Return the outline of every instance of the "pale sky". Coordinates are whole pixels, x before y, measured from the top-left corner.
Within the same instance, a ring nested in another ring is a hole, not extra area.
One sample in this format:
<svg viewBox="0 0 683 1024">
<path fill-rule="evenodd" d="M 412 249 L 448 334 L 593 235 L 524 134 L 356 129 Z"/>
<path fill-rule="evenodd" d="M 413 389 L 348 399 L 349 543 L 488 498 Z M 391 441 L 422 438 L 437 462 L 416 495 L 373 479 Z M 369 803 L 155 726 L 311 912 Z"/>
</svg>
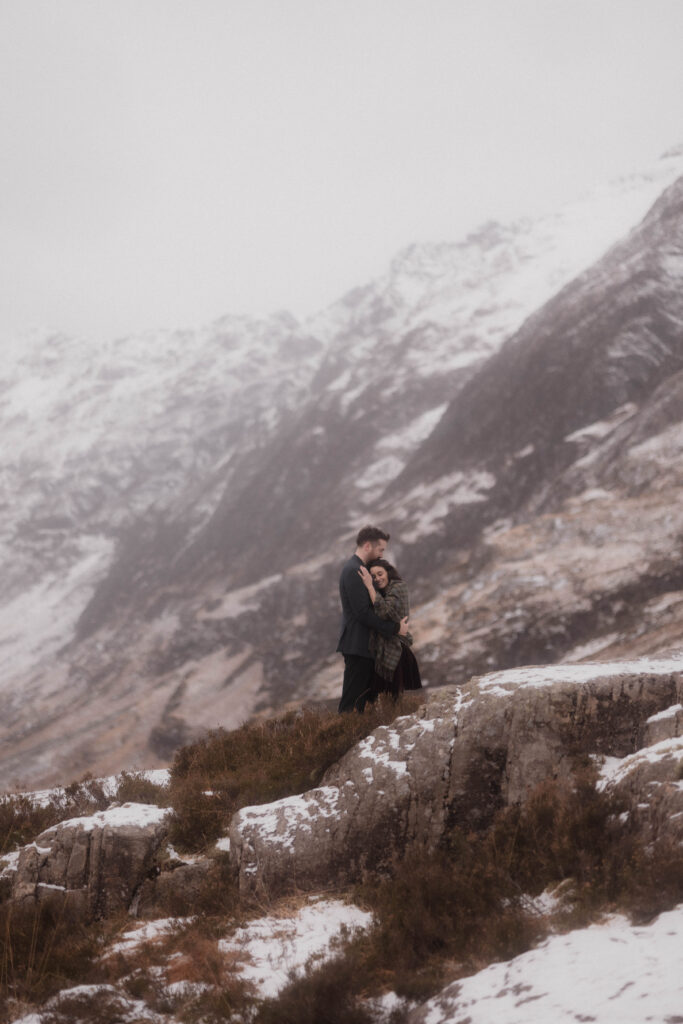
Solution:
<svg viewBox="0 0 683 1024">
<path fill-rule="evenodd" d="M 34 325 L 100 338 L 156 327 L 198 326 L 226 313 L 266 313 L 284 308 L 304 317 L 383 272 L 397 251 L 414 241 L 455 241 L 487 218 L 511 219 L 552 209 L 613 177 L 645 167 L 683 140 L 683 0 L 0 0 L 0 341 Z"/>
</svg>

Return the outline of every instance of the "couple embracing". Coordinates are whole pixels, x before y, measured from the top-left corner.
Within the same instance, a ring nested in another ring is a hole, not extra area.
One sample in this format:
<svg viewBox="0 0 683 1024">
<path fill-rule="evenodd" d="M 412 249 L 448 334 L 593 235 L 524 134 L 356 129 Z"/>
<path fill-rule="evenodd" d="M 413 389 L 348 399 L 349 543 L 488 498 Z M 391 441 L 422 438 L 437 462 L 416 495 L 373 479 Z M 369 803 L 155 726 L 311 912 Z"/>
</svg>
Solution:
<svg viewBox="0 0 683 1024">
<path fill-rule="evenodd" d="M 389 692 L 397 696 L 403 689 L 416 689 L 422 686 L 416 660 L 410 648 L 412 640 L 407 626 L 409 609 L 407 587 L 395 568 L 383 558 L 389 535 L 377 527 L 366 526 L 357 535 L 355 552 L 342 568 L 339 585 L 342 608 L 342 628 L 337 650 L 343 654 L 345 664 L 342 694 L 338 708 L 339 712 L 363 711 L 366 703 L 375 699 L 378 693 Z"/>
</svg>

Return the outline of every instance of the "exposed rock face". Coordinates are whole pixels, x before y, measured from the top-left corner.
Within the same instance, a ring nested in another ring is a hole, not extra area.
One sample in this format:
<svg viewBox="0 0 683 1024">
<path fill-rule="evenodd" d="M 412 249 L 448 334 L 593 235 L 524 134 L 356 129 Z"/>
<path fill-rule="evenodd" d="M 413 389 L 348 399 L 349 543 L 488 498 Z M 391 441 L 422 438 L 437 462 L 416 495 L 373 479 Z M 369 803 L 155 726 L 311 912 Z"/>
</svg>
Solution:
<svg viewBox="0 0 683 1024">
<path fill-rule="evenodd" d="M 408 853 L 413 844 L 435 846 L 448 826 L 485 827 L 499 808 L 520 801 L 544 779 L 570 777 L 577 754 L 623 759 L 643 747 L 652 731 L 653 718 L 678 703 L 683 693 L 683 657 L 664 661 L 561 666 L 498 673 L 471 682 L 462 692 L 452 687 L 436 695 L 416 714 L 379 729 L 355 747 L 328 772 L 319 789 L 265 806 L 246 808 L 235 814 L 230 831 L 231 848 L 243 890 L 294 885 L 307 890 L 359 878 L 364 868 L 376 868 Z M 626 772 L 633 795 L 643 802 L 653 778 Z M 678 769 L 678 762 L 660 759 L 658 781 Z M 666 807 L 679 806 L 677 794 Z"/>
<path fill-rule="evenodd" d="M 109 916 L 118 911 L 130 909 L 142 884 L 155 871 L 157 854 L 167 831 L 165 823 L 166 812 L 152 806 L 125 804 L 87 818 L 75 819 L 61 823 L 45 831 L 20 852 L 12 893 L 13 900 L 58 901 L 65 900 L 89 919 Z"/>
<path fill-rule="evenodd" d="M 359 744 L 326 774 L 323 786 L 296 797 L 287 798 L 265 806 L 244 808 L 234 816 L 230 830 L 231 852 L 238 865 L 242 889 L 293 884 L 302 889 L 323 888 L 333 880 L 349 881 L 359 877 L 365 868 L 374 868 L 388 862 L 405 846 L 406 840 L 417 835 L 436 841 L 443 830 L 451 746 L 454 739 L 459 696 L 450 691 L 428 705 L 417 715 L 406 716 L 390 727 L 381 727 Z"/>
</svg>

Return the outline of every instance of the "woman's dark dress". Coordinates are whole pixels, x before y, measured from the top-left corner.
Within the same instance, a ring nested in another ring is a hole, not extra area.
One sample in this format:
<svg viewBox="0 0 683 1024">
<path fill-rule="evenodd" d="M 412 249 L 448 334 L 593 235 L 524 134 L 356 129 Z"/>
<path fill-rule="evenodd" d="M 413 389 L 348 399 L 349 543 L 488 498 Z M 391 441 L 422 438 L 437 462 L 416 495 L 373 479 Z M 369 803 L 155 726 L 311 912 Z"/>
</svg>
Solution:
<svg viewBox="0 0 683 1024">
<path fill-rule="evenodd" d="M 397 697 L 404 690 L 416 690 L 422 688 L 421 678 L 418 663 L 411 649 L 406 645 L 402 645 L 401 656 L 392 680 L 389 682 L 376 672 L 374 675 L 373 688 L 377 693 L 388 692 Z"/>
</svg>

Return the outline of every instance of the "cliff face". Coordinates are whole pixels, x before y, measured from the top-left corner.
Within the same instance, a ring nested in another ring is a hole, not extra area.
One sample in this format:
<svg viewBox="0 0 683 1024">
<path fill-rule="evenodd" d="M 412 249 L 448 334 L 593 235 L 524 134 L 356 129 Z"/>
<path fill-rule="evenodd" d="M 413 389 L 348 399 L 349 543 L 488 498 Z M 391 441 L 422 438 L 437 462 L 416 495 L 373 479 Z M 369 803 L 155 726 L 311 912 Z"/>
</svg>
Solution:
<svg viewBox="0 0 683 1024">
<path fill-rule="evenodd" d="M 681 279 L 683 272 L 683 182 L 681 178 L 659 199 L 643 222 L 594 266 L 563 289 L 527 322 L 458 394 L 412 463 L 391 486 L 400 492 L 410 488 L 413 481 L 424 483 L 449 473 L 466 473 L 474 468 L 491 474 L 495 481 L 486 490 L 485 515 L 515 513 L 537 490 L 549 491 L 557 475 L 576 459 L 576 433 L 606 420 L 631 402 L 640 409 L 649 403 L 659 386 L 680 372 L 683 358 Z"/>
</svg>

